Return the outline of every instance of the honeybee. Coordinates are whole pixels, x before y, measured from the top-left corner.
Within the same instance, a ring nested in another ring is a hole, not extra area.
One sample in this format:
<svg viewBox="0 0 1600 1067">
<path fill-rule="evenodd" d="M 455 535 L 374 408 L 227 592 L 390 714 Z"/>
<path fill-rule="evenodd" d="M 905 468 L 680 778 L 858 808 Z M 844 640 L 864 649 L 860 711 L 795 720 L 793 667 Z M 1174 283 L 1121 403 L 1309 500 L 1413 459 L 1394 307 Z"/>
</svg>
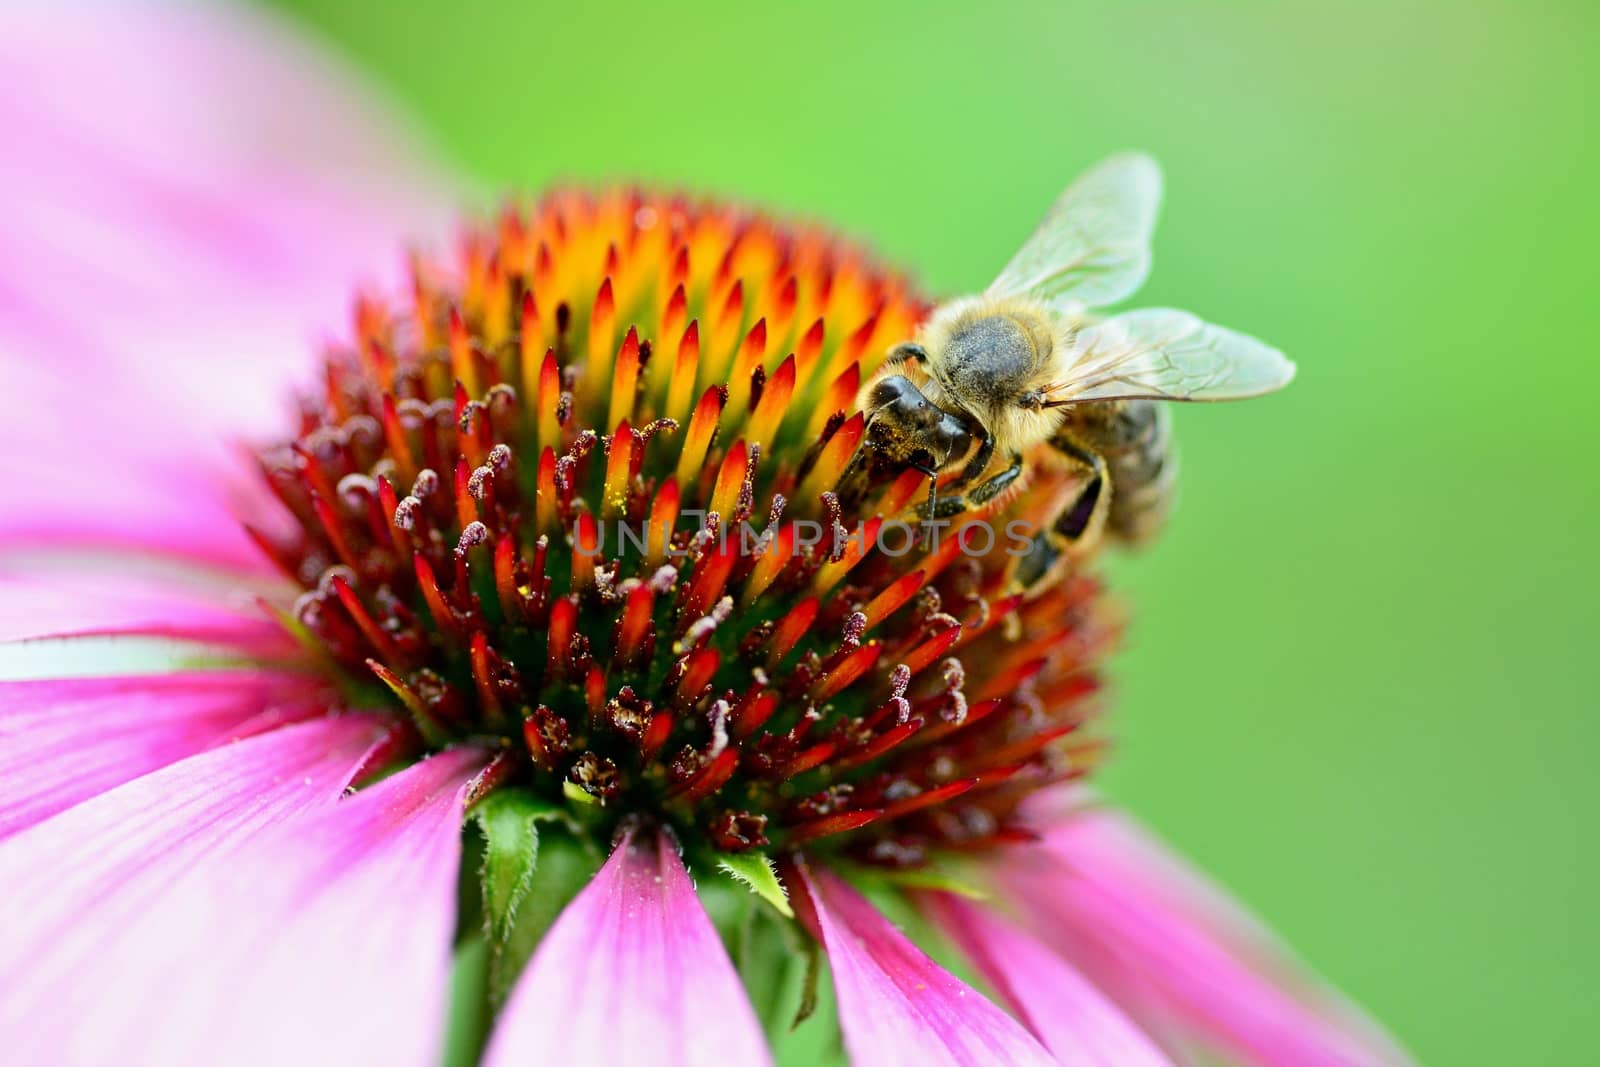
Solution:
<svg viewBox="0 0 1600 1067">
<path fill-rule="evenodd" d="M 1125 543 L 1141 543 L 1158 529 L 1171 499 L 1175 475 L 1168 411 L 1159 401 L 1213 401 L 1252 397 L 1280 389 L 1292 379 L 1295 367 L 1280 352 L 1259 340 L 1206 322 L 1181 310 L 1146 309 L 1105 316 L 1090 311 L 1125 299 L 1142 284 L 1150 269 L 1150 239 L 1161 194 L 1161 173 L 1149 156 L 1125 153 L 1094 166 L 1061 194 L 1038 227 L 983 294 L 956 299 L 937 307 L 915 338 L 892 347 L 881 371 L 862 388 L 858 404 L 869 416 L 860 454 L 928 473 L 931 485 L 925 513 L 944 518 L 987 504 L 1018 483 L 1028 462 L 1072 467 L 1074 487 L 1019 568 L 1018 580 L 1030 585 L 1062 556 L 1081 557 L 1108 535 Z"/>
</svg>

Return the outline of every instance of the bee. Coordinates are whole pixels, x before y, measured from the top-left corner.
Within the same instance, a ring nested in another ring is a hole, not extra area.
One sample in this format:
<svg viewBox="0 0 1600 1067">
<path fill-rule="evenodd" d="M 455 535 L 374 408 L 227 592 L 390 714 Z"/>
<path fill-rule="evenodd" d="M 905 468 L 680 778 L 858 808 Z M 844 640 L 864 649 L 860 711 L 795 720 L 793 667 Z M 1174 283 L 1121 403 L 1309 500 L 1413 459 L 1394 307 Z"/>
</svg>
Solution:
<svg viewBox="0 0 1600 1067">
<path fill-rule="evenodd" d="M 1150 239 L 1161 194 L 1161 174 L 1149 156 L 1125 153 L 1095 165 L 1062 193 L 1034 232 L 983 294 L 953 300 L 936 308 L 914 339 L 893 346 L 879 372 L 862 389 L 858 403 L 868 417 L 861 456 L 923 471 L 931 480 L 925 514 L 944 519 L 985 505 L 1018 486 L 1030 463 L 1066 471 L 1069 489 L 1020 564 L 1018 579 L 1028 586 L 1065 555 L 1073 559 L 1092 551 L 1104 537 L 1137 545 L 1157 532 L 1172 498 L 1175 476 L 1169 415 L 1162 401 L 1212 401 L 1253 397 L 1280 389 L 1292 379 L 1295 366 L 1272 346 L 1175 309 L 1146 309 L 1101 316 L 1091 311 L 1126 299 L 1143 283 L 1150 269 Z"/>
</svg>

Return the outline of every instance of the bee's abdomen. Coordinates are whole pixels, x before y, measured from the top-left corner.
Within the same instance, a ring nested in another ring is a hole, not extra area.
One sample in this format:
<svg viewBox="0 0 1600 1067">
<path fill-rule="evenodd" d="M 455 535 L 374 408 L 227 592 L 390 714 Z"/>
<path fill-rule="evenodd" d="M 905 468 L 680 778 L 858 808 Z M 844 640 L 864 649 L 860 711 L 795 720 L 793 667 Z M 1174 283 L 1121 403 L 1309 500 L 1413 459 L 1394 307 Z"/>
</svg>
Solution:
<svg viewBox="0 0 1600 1067">
<path fill-rule="evenodd" d="M 1165 405 L 1145 400 L 1126 401 L 1104 426 L 1100 445 L 1113 488 L 1106 526 L 1115 537 L 1136 544 L 1147 540 L 1160 530 L 1170 508 L 1176 481 L 1176 460 L 1171 441 L 1170 415 Z"/>
</svg>

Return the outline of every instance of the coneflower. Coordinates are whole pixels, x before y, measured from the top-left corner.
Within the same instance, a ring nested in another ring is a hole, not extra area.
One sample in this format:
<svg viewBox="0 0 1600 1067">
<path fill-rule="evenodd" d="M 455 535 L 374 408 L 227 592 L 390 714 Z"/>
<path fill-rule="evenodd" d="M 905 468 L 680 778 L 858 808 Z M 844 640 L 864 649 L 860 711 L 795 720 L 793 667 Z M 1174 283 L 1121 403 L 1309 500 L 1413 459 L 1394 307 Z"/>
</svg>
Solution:
<svg viewBox="0 0 1600 1067">
<path fill-rule="evenodd" d="M 6 899 L 0 1036 L 20 1062 L 437 1062 L 449 1031 L 458 1061 L 760 1063 L 830 974 L 845 1049 L 855 1063 L 1165 1062 L 1198 1039 L 1260 1064 L 1373 1064 L 1403 1057 L 1325 994 L 1285 981 L 1279 954 L 1130 823 L 1094 802 L 1079 782 L 1100 759 L 1098 671 L 1118 626 L 1084 569 L 1025 587 L 1016 530 L 1036 528 L 1069 487 L 1042 467 L 1024 491 L 940 525 L 924 521 L 927 475 L 864 459 L 860 387 L 931 308 L 906 278 L 829 233 L 722 202 L 637 189 L 554 191 L 465 232 L 453 257 L 414 256 L 406 291 L 364 295 L 280 434 L 246 450 L 247 477 L 177 396 L 204 380 L 214 411 L 234 406 L 222 389 L 254 339 L 206 307 L 219 329 L 175 354 L 153 329 L 113 338 L 51 317 L 83 294 L 39 285 L 35 304 L 4 313 L 8 364 L 45 402 L 18 425 L 40 447 L 77 442 L 23 486 L 3 527 L 7 637 L 1 716 L 0 879 Z M 882 909 L 946 937 L 988 996 L 936 964 Z M 187 32 L 238 49 L 226 19 L 170 12 L 157 41 Z M 157 47 L 118 51 L 134 86 L 173 86 Z M 148 269 L 174 285 L 223 269 L 153 248 Z M 185 185 L 180 173 L 157 176 L 171 204 L 194 206 L 233 188 Z M 49 29 L 33 46 L 71 62 L 94 45 Z M 215 217 L 196 232 L 210 250 L 237 248 L 237 235 Z M 157 195 L 118 222 L 151 233 Z M 350 114 L 331 89 L 319 122 Z"/>
</svg>

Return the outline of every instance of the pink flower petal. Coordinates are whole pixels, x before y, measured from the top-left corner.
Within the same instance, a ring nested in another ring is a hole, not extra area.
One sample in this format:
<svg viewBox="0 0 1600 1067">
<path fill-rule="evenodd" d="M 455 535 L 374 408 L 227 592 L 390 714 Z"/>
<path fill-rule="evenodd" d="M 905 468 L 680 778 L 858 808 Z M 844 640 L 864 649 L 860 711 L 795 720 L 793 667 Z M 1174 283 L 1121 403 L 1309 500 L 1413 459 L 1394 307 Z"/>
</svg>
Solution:
<svg viewBox="0 0 1600 1067">
<path fill-rule="evenodd" d="M 141 1062 L 271 1064 L 300 1062 L 430 1064 L 437 1060 L 446 1005 L 464 790 L 486 757 L 471 749 L 450 752 L 415 765 L 346 800 L 299 806 L 267 828 L 239 831 L 194 858 L 187 872 L 172 870 L 172 855 L 159 863 L 167 882 L 158 898 L 142 891 L 132 903 L 120 887 L 106 898 L 116 919 L 107 922 L 106 906 L 78 911 L 70 933 L 93 951 L 64 961 L 54 944 L 43 953 L 52 965 L 41 977 L 37 963 L 17 978 L 29 986 L 23 1005 L 0 1005 L 0 1035 L 22 1042 L 22 1062 L 113 1063 L 135 1049 Z"/>
<path fill-rule="evenodd" d="M 382 734 L 382 721 L 363 716 L 320 719 L 270 732 L 197 755 L 115 788 L 0 843 L 0 897 L 5 900 L 6 918 L 0 930 L 0 1043 L 12 1062 L 71 1062 L 63 1053 L 76 1034 L 87 1036 L 76 1014 L 93 999 L 85 984 L 130 923 L 202 859 L 225 857 L 263 829 L 333 801 L 341 794 L 355 765 Z"/>
<path fill-rule="evenodd" d="M 840 1019 L 851 1060 L 859 1064 L 928 1067 L 935 1065 L 1049 1064 L 1055 1061 L 1013 1018 L 931 960 L 850 886 L 832 873 L 798 868 L 802 891 L 794 894 L 797 911 L 822 941 L 831 965 Z"/>
<path fill-rule="evenodd" d="M 1315 983 L 1284 949 L 1209 882 L 1120 813 L 1090 807 L 1060 816 L 1039 845 L 1016 850 L 1001 876 L 1035 933 L 1079 964 L 1103 986 L 1135 1006 L 1162 1010 L 1171 1024 L 1254 1064 L 1302 1067 L 1346 1067 L 1410 1063 L 1410 1058 L 1380 1029 L 1336 993 Z"/>
<path fill-rule="evenodd" d="M 314 356 L 311 332 L 344 322 L 354 285 L 380 266 L 398 267 L 404 241 L 440 235 L 456 197 L 428 170 L 411 136 L 329 52 L 262 9 L 187 4 L 83 5 L 68 3 L 9 11 L 0 44 L 0 124 L 6 129 L 8 164 L 0 175 L 0 393 L 14 399 L 0 474 L 13 502 L 0 517 L 0 537 L 142 544 L 248 564 L 258 557 L 229 514 L 227 491 L 248 492 L 244 469 L 224 440 L 279 431 L 286 423 L 286 390 Z"/>
<path fill-rule="evenodd" d="M 158 571 L 142 572 L 124 565 L 114 570 L 91 560 L 32 556 L 24 573 L 22 561 L 0 560 L 0 641 L 67 635 L 137 634 L 203 640 L 267 654 L 292 652 L 294 647 L 281 627 L 253 598 L 275 587 L 260 582 L 241 589 L 239 579 L 208 575 L 197 567 L 189 574 Z"/>
<path fill-rule="evenodd" d="M 1172 1061 L 1104 994 L 1054 952 L 985 907 L 946 893 L 928 894 L 920 903 L 1014 1012 L 1061 1063 L 1115 1067 L 1158 1067 Z"/>
<path fill-rule="evenodd" d="M 757 1065 L 771 1062 L 761 1030 L 741 984 L 672 844 L 654 833 L 627 834 L 602 869 L 550 928 L 505 1005 L 485 1058 L 487 1067 L 551 1063 L 641 1063 L 667 1067 Z"/>
<path fill-rule="evenodd" d="M 269 709 L 278 722 L 306 718 L 324 706 L 318 688 L 305 677 L 264 671 L 218 671 L 181 674 L 0 683 L 0 839 L 104 791 L 206 749 L 248 728 L 258 727 Z"/>
</svg>

